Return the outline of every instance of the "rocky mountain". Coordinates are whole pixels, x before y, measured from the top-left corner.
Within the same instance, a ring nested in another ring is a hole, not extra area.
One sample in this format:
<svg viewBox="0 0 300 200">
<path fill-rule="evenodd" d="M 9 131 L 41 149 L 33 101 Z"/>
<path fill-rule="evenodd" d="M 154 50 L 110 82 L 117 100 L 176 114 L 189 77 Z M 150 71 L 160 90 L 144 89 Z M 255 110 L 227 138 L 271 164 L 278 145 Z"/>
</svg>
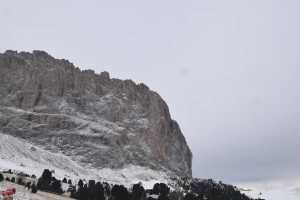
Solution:
<svg viewBox="0 0 300 200">
<path fill-rule="evenodd" d="M 175 174 L 179 176 L 191 176 L 191 165 L 192 155 L 178 124 L 171 117 L 166 103 L 156 92 L 152 91 L 144 84 L 137 84 L 130 80 L 122 80 L 111 78 L 108 72 L 97 74 L 91 70 L 81 70 L 65 59 L 56 59 L 43 51 L 23 52 L 7 51 L 0 55 L 0 132 L 25 141 L 51 153 L 60 153 L 82 166 L 97 169 L 109 168 L 114 169 L 121 169 L 129 165 L 144 167 L 154 170 Z"/>
</svg>

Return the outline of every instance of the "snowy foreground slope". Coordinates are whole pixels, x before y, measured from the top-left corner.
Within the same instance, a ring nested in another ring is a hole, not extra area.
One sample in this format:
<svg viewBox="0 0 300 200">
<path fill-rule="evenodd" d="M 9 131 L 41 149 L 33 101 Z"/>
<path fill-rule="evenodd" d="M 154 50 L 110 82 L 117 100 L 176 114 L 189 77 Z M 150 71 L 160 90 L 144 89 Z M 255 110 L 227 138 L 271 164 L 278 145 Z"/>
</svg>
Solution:
<svg viewBox="0 0 300 200">
<path fill-rule="evenodd" d="M 24 172 L 30 174 L 34 174 L 39 177 L 44 169 L 52 169 L 56 171 L 54 175 L 58 178 L 67 177 L 77 181 L 79 178 L 100 180 L 116 184 L 121 184 L 129 186 L 140 181 L 143 182 L 145 187 L 152 187 L 155 182 L 167 182 L 166 174 L 143 167 L 130 165 L 121 169 L 113 169 L 105 168 L 98 170 L 91 168 L 84 167 L 70 159 L 70 158 L 59 153 L 52 153 L 33 145 L 22 139 L 0 133 L 0 170 L 11 169 Z"/>
<path fill-rule="evenodd" d="M 8 188 L 12 187 L 16 188 L 16 193 L 14 196 L 14 200 L 73 200 L 70 198 L 65 196 L 59 195 L 57 195 L 40 191 L 38 193 L 34 194 L 29 191 L 24 187 L 10 182 L 4 181 L 0 183 L 0 190 L 4 190 Z"/>
</svg>

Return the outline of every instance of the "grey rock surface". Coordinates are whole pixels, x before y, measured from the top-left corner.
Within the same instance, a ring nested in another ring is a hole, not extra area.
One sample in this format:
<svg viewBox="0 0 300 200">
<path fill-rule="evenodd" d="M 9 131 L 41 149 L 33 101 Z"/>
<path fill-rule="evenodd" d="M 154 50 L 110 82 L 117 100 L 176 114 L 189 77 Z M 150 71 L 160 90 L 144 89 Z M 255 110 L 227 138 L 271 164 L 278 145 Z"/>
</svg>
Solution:
<svg viewBox="0 0 300 200">
<path fill-rule="evenodd" d="M 52 152 L 60 152 L 85 165 L 97 168 L 120 168 L 129 164 L 149 167 L 153 169 L 169 171 L 180 176 L 191 176 L 191 166 L 192 154 L 176 121 L 172 120 L 167 105 L 157 93 L 152 91 L 145 84 L 137 84 L 130 80 L 111 79 L 109 73 L 105 72 L 98 74 L 91 70 L 81 70 L 65 59 L 56 59 L 43 51 L 23 52 L 7 51 L 0 55 L 0 132 L 25 139 Z"/>
</svg>

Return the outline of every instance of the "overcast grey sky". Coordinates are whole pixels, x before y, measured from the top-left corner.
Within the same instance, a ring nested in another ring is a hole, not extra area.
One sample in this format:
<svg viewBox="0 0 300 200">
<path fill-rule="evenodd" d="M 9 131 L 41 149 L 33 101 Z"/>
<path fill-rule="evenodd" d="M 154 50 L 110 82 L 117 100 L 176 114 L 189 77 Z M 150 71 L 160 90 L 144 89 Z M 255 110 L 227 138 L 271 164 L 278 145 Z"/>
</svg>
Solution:
<svg viewBox="0 0 300 200">
<path fill-rule="evenodd" d="M 50 0 L 46 1 L 36 0 L 19 1 L 15 0 L 0 0 L 0 52 L 10 49 L 30 51 L 34 49 L 46 50 L 52 55 L 59 58 L 66 58 L 81 68 L 91 68 L 98 72 L 109 71 L 112 77 L 133 80 L 146 83 L 151 89 L 159 92 L 169 105 L 173 118 L 179 122 L 193 153 L 193 176 L 216 179 L 225 182 L 252 186 L 261 189 L 274 199 L 300 199 L 300 157 L 298 153 L 300 142 L 300 99 L 299 62 L 300 32 L 299 19 L 300 1 L 294 0 L 197 0 L 193 1 L 163 0 L 92 1 Z"/>
</svg>

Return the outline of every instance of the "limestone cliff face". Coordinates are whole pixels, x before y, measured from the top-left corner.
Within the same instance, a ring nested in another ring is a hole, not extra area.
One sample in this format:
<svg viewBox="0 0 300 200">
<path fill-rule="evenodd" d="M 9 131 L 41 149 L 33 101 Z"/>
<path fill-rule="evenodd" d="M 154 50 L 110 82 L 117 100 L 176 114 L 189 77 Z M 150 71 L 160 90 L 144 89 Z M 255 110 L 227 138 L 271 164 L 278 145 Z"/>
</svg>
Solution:
<svg viewBox="0 0 300 200">
<path fill-rule="evenodd" d="M 7 51 L 0 55 L 0 132 L 25 139 L 50 151 L 63 153 L 79 163 L 98 168 L 108 167 L 113 168 L 120 168 L 129 164 L 149 167 L 153 169 L 169 171 L 181 176 L 191 176 L 191 152 L 177 123 L 171 119 L 167 105 L 158 94 L 152 91 L 143 84 L 136 84 L 130 80 L 124 80 L 112 79 L 106 71 L 96 75 L 93 70 L 81 70 L 68 61 L 54 58 L 42 51 L 24 52 Z"/>
</svg>

